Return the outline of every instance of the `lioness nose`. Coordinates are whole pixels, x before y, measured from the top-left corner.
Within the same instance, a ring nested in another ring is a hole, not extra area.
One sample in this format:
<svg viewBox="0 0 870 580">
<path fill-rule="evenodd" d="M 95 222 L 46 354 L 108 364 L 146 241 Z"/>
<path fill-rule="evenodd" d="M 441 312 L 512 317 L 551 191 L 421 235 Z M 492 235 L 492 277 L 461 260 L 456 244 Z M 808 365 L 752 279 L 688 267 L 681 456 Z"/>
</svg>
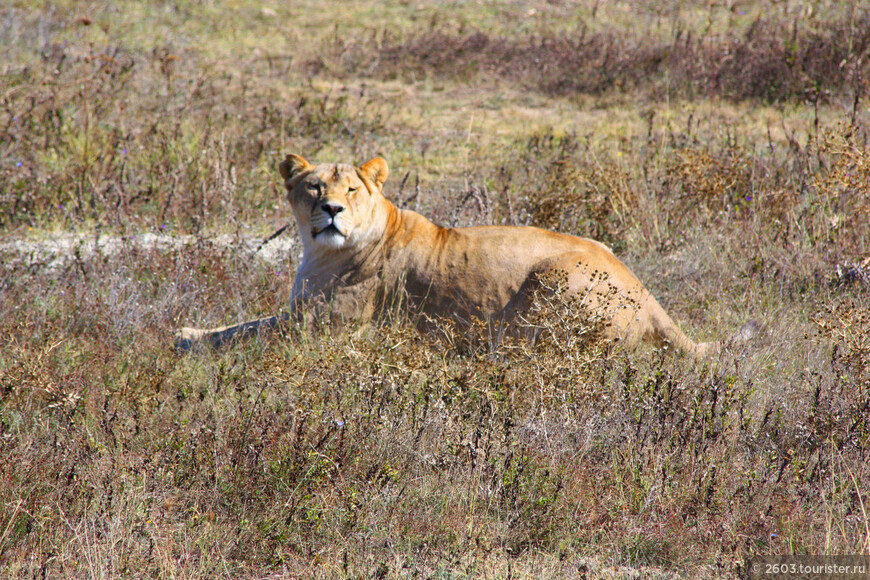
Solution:
<svg viewBox="0 0 870 580">
<path fill-rule="evenodd" d="M 344 210 L 343 206 L 335 204 L 323 203 L 320 208 L 331 217 L 335 217 L 339 213 Z"/>
</svg>

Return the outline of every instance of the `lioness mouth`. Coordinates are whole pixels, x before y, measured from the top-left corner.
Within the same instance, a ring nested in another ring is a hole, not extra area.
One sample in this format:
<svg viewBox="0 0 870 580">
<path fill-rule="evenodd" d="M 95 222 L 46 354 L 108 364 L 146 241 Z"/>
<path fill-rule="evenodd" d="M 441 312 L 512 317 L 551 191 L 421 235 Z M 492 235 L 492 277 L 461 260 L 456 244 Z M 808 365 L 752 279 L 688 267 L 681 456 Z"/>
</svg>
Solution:
<svg viewBox="0 0 870 580">
<path fill-rule="evenodd" d="M 312 237 L 315 238 L 321 234 L 326 233 L 333 234 L 337 234 L 345 238 L 345 235 L 336 227 L 334 223 L 333 223 L 328 226 L 320 230 L 312 229 Z"/>
</svg>

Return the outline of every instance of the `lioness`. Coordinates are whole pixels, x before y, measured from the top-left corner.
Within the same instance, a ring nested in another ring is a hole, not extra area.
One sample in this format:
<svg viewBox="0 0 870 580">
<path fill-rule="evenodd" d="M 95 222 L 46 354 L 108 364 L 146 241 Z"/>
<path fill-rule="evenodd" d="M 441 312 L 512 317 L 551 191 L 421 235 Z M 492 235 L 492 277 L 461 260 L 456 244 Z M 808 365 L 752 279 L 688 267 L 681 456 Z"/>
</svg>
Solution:
<svg viewBox="0 0 870 580">
<path fill-rule="evenodd" d="M 282 325 L 304 310 L 329 311 L 332 322 L 352 319 L 365 324 L 396 303 L 404 303 L 424 321 L 443 317 L 462 324 L 478 319 L 503 329 L 512 326 L 529 306 L 531 297 L 551 274 L 560 274 L 561 287 L 576 306 L 599 318 L 605 314 L 604 337 L 632 347 L 644 339 L 672 345 L 695 356 L 707 355 L 718 343 L 694 343 L 677 326 L 642 283 L 607 247 L 596 241 L 531 227 L 495 226 L 448 228 L 437 226 L 416 212 L 399 209 L 381 193 L 389 172 L 386 161 L 377 157 L 358 167 L 341 164 L 311 164 L 299 155 L 290 155 L 279 165 L 304 248 L 292 290 L 291 314 L 212 329 L 183 328 L 176 336 L 178 347 L 185 349 L 202 340 L 216 346 L 231 338 Z M 746 327 L 735 338 L 746 338 Z"/>
</svg>

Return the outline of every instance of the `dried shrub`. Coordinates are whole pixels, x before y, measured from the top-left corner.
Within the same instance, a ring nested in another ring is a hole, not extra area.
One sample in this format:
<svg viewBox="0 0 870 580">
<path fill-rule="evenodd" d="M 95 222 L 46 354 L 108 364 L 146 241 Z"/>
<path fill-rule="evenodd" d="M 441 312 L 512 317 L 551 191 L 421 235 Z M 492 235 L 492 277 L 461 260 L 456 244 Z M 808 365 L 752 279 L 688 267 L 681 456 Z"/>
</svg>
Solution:
<svg viewBox="0 0 870 580">
<path fill-rule="evenodd" d="M 818 148 L 822 161 L 822 169 L 811 178 L 817 197 L 813 202 L 817 207 L 817 220 L 814 224 L 814 233 L 820 243 L 830 243 L 840 250 L 847 259 L 860 260 L 870 255 L 870 248 L 863 225 L 870 223 L 870 156 L 867 149 L 867 140 L 851 127 L 841 126 L 834 130 L 824 132 Z"/>
<path fill-rule="evenodd" d="M 870 412 L 870 401 L 864 387 L 870 386 L 870 322 L 870 309 L 852 299 L 846 299 L 836 304 L 828 305 L 814 316 L 814 322 L 822 334 L 832 342 L 834 349 L 832 355 L 832 364 L 839 378 L 859 388 L 856 403 L 860 412 L 857 416 L 865 415 L 865 428 L 867 421 L 866 413 Z M 861 393 L 865 400 L 861 401 Z M 849 416 L 856 417 L 851 412 Z"/>
<path fill-rule="evenodd" d="M 663 187 L 674 200 L 673 216 L 675 220 L 690 219 L 694 222 L 706 222 L 720 213 L 733 211 L 746 206 L 752 201 L 752 161 L 739 150 L 720 151 L 715 158 L 711 153 L 700 148 L 687 147 L 677 150 L 665 169 Z"/>
<path fill-rule="evenodd" d="M 5 69 L 0 75 L 10 90 L 0 108 L 0 141 L 6 152 L 0 163 L 0 228 L 57 224 L 80 227 L 89 223 L 120 230 L 144 227 L 194 233 L 217 223 L 239 225 L 240 217 L 258 216 L 282 197 L 272 169 L 277 160 L 274 144 L 286 140 L 313 154 L 328 141 L 340 141 L 351 150 L 368 147 L 371 133 L 381 130 L 381 104 L 365 95 L 342 90 L 283 102 L 264 91 L 248 91 L 246 78 L 237 80 L 222 71 L 220 63 L 201 62 L 193 50 L 178 51 L 167 45 L 145 54 L 116 44 L 99 50 L 91 44 L 87 49 L 51 44 L 28 66 Z M 282 73 L 271 69 L 250 71 L 250 75 Z"/>
<path fill-rule="evenodd" d="M 582 294 L 571 294 L 568 284 L 569 272 L 559 269 L 537 276 L 529 296 L 527 309 L 521 314 L 518 324 L 521 332 L 530 342 L 529 348 L 539 354 L 550 353 L 555 358 L 572 359 L 603 340 L 603 335 L 610 323 L 610 314 L 597 308 L 598 302 L 606 303 L 618 296 L 618 291 L 608 280 L 608 276 L 600 272 L 592 272 L 581 262 L 576 265 L 589 280 L 589 290 Z M 636 308 L 626 296 L 624 304 L 620 304 L 619 308 Z"/>
<path fill-rule="evenodd" d="M 870 45 L 870 13 L 864 11 L 815 26 L 794 16 L 792 20 L 757 20 L 745 31 L 731 30 L 714 39 L 677 30 L 671 41 L 657 44 L 623 31 L 588 32 L 584 26 L 577 34 L 531 35 L 516 38 L 494 37 L 482 31 L 456 32 L 441 30 L 414 31 L 401 38 L 385 35 L 362 47 L 354 41 L 351 49 L 356 53 L 363 48 L 374 55 L 364 62 L 377 62 L 376 71 L 388 78 L 418 78 L 428 75 L 460 79 L 493 76 L 520 83 L 528 88 L 554 94 L 599 94 L 609 91 L 628 91 L 637 89 L 680 96 L 716 95 L 731 99 L 759 99 L 771 102 L 826 98 L 833 92 L 846 93 L 857 98 L 867 94 L 868 64 L 862 56 Z"/>
<path fill-rule="evenodd" d="M 870 45 L 870 13 L 865 10 L 857 14 L 850 14 L 842 20 L 828 23 L 815 29 L 798 22 L 757 20 L 741 38 L 732 39 L 706 56 L 711 63 L 711 70 L 706 80 L 711 91 L 733 98 L 757 98 L 772 102 L 802 98 L 817 99 L 826 97 L 820 91 L 847 91 L 856 96 L 866 94 L 868 76 L 863 56 Z"/>
<path fill-rule="evenodd" d="M 638 209 L 638 198 L 635 178 L 619 160 L 603 157 L 574 135 L 558 135 L 551 130 L 521 140 L 515 148 L 516 158 L 501 167 L 495 182 L 497 187 L 508 193 L 498 200 L 511 205 L 496 208 L 497 213 L 510 215 L 512 221 L 596 239 L 608 244 L 620 245 L 624 240 L 621 235 Z"/>
</svg>

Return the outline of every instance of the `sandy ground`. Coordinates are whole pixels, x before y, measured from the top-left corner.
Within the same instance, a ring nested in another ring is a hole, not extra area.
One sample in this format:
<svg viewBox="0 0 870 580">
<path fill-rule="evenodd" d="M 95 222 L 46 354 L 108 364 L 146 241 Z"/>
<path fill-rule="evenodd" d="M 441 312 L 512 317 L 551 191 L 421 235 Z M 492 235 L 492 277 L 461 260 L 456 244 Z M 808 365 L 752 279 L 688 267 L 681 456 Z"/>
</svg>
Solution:
<svg viewBox="0 0 870 580">
<path fill-rule="evenodd" d="M 34 269 L 59 270 L 77 259 L 84 261 L 97 257 L 110 258 L 133 249 L 150 251 L 169 252 L 198 244 L 205 244 L 220 248 L 232 247 L 272 265 L 286 264 L 289 259 L 296 259 L 300 256 L 301 245 L 289 235 L 282 235 L 264 244 L 262 238 L 227 235 L 206 238 L 189 235 L 177 236 L 149 233 L 137 234 L 124 237 L 88 234 L 60 233 L 37 239 L 0 240 L 0 265 L 7 269 L 19 267 Z"/>
</svg>

